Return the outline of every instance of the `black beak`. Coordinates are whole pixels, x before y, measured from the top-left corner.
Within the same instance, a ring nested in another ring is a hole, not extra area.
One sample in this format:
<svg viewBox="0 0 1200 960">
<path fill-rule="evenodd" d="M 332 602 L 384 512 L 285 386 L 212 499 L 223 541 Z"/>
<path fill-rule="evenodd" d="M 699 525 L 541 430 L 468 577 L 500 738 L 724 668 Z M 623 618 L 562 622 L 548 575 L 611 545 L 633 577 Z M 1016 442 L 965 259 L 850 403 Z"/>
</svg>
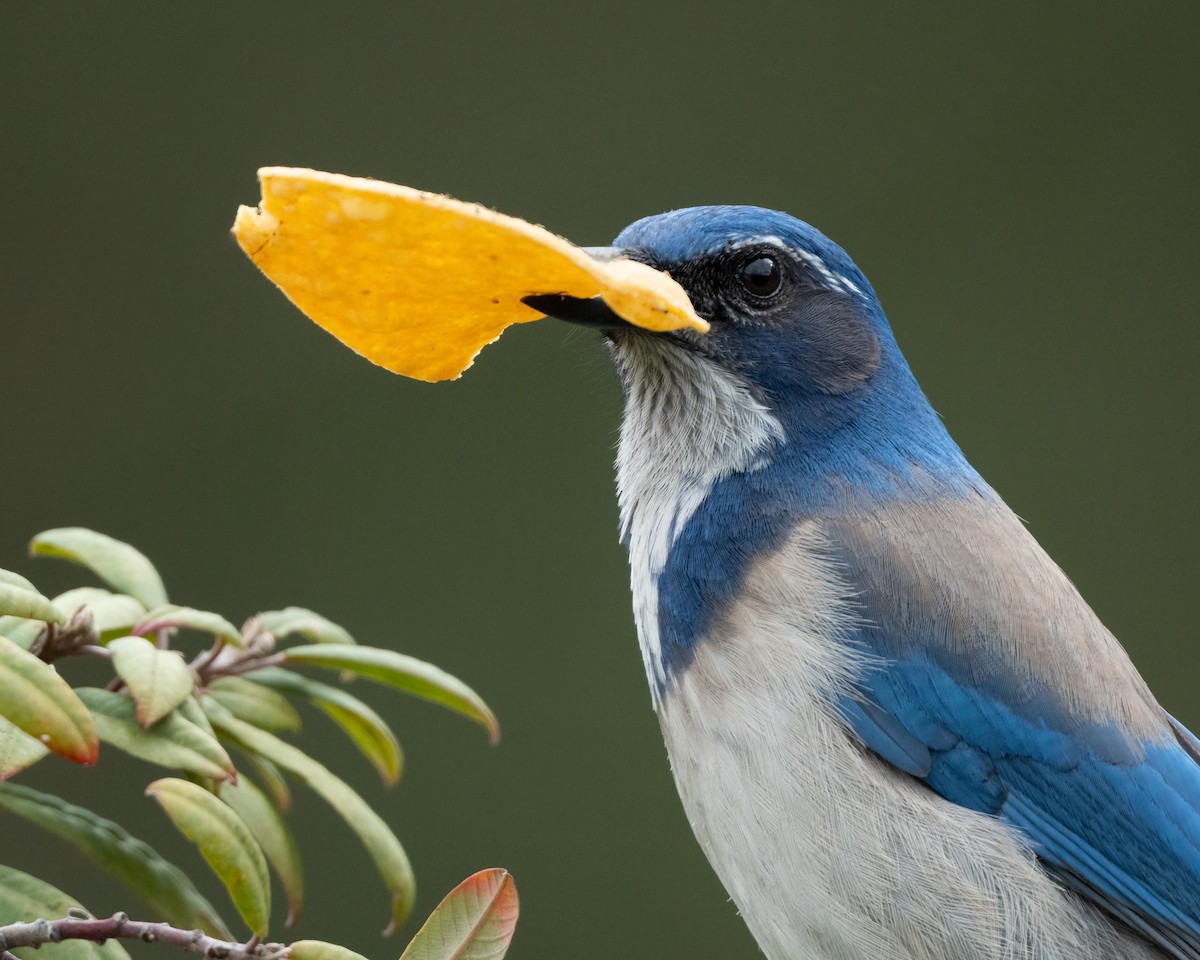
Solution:
<svg viewBox="0 0 1200 960">
<path fill-rule="evenodd" d="M 633 326 L 615 313 L 602 298 L 580 298 L 557 294 L 541 294 L 522 297 L 523 303 L 544 314 L 570 323 L 602 330 L 629 328 Z"/>
<path fill-rule="evenodd" d="M 557 319 L 603 331 L 634 327 L 612 311 L 602 298 L 580 298 L 557 294 L 539 294 L 522 297 L 522 302 L 540 312 Z M 594 259 L 605 262 L 627 256 L 625 249 L 615 247 L 583 248 Z"/>
</svg>

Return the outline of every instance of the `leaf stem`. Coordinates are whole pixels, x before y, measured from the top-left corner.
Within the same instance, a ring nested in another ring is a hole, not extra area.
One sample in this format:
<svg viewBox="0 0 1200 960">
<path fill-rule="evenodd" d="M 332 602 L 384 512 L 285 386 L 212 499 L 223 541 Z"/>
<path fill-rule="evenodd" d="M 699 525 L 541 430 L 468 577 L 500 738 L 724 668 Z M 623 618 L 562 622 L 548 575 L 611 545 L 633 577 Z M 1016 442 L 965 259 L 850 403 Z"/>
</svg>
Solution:
<svg viewBox="0 0 1200 960">
<path fill-rule="evenodd" d="M 94 644 L 89 644 L 79 647 L 77 653 L 81 655 L 93 656 L 111 660 L 112 654 L 107 647 Z"/>
<path fill-rule="evenodd" d="M 287 946 L 280 943 L 259 943 L 257 937 L 246 943 L 218 940 L 198 930 L 184 930 L 162 923 L 132 920 L 123 911 L 105 919 L 80 919 L 69 917 L 53 921 L 42 919 L 31 922 L 21 922 L 0 926 L 0 960 L 13 960 L 12 949 L 23 947 L 39 947 L 43 944 L 74 940 L 101 942 L 111 939 L 138 940 L 145 943 L 161 943 L 190 952 L 200 953 L 211 960 L 286 960 Z"/>
</svg>

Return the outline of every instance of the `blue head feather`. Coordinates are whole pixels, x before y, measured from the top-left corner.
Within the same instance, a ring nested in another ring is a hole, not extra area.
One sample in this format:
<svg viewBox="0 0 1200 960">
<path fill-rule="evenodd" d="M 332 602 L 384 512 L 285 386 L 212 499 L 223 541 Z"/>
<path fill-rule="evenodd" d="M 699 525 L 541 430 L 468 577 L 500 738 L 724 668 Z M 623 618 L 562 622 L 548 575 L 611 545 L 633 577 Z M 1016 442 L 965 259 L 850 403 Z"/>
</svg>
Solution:
<svg viewBox="0 0 1200 960">
<path fill-rule="evenodd" d="M 689 208 L 639 220 L 623 230 L 614 242 L 634 256 L 670 273 L 686 287 L 699 313 L 714 324 L 710 334 L 675 333 L 680 345 L 701 352 L 748 383 L 785 428 L 788 445 L 776 455 L 796 477 L 793 490 L 807 498 L 818 496 L 829 480 L 848 481 L 865 488 L 896 482 L 917 466 L 957 484 L 976 477 L 929 404 L 900 351 L 883 310 L 868 280 L 841 247 L 810 225 L 784 213 L 751 206 L 712 206 Z M 774 297 L 762 300 L 745 295 L 738 282 L 738 267 L 762 254 L 777 259 L 782 270 L 782 287 Z"/>
</svg>

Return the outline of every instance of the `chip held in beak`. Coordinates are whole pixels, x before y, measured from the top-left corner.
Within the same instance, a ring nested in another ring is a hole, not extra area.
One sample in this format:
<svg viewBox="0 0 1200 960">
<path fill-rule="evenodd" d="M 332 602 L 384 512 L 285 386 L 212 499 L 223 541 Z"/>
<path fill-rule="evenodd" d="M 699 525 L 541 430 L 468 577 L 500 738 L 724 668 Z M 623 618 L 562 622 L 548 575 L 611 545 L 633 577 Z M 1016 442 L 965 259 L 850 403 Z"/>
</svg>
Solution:
<svg viewBox="0 0 1200 960">
<path fill-rule="evenodd" d="M 709 325 L 697 316 L 684 290 L 666 274 L 632 259 L 599 259 L 539 226 L 472 204 L 390 183 L 300 168 L 268 167 L 258 170 L 263 199 L 258 207 L 241 206 L 232 230 L 242 249 L 303 313 L 359 354 L 395 373 L 431 382 L 457 378 L 509 325 L 542 318 L 521 298 L 557 294 L 578 298 L 601 297 L 622 320 L 660 333 L 685 328 L 706 331 Z"/>
</svg>

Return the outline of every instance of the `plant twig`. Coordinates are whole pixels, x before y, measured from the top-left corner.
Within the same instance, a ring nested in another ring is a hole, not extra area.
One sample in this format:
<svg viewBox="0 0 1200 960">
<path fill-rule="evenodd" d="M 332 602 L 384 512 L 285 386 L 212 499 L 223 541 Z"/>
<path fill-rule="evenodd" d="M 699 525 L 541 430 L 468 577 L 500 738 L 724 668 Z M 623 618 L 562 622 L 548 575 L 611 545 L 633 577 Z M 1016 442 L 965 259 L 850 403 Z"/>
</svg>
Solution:
<svg viewBox="0 0 1200 960">
<path fill-rule="evenodd" d="M 264 668 L 280 666 L 287 662 L 286 653 L 282 651 L 261 657 L 250 657 L 204 671 L 203 675 L 206 686 L 209 682 L 223 677 L 240 675 Z"/>
<path fill-rule="evenodd" d="M 161 943 L 190 952 L 199 953 L 211 960 L 287 960 L 287 946 L 280 943 L 259 943 L 257 937 L 246 944 L 215 939 L 198 930 L 184 930 L 162 923 L 131 920 L 126 913 L 118 913 L 107 919 L 81 919 L 70 917 L 51 921 L 42 919 L 0 926 L 0 960 L 12 960 L 11 950 L 20 947 L 39 947 L 44 944 L 73 940 L 101 942 L 111 939 L 138 940 L 145 943 Z"/>
<path fill-rule="evenodd" d="M 206 672 L 210 665 L 222 651 L 226 645 L 223 638 L 217 637 L 212 645 L 206 650 L 197 655 L 188 665 L 190 670 L 199 678 L 203 679 L 207 676 Z"/>
</svg>

